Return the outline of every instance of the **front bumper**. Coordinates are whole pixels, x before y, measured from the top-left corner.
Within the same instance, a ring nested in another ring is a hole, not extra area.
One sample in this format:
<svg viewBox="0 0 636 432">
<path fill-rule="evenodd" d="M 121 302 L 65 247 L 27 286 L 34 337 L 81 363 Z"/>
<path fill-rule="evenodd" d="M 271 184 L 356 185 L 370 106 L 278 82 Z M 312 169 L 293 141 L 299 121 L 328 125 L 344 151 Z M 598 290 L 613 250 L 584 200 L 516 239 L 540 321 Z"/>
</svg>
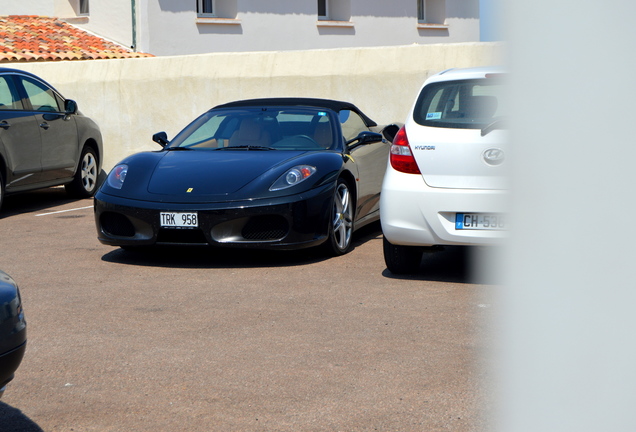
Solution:
<svg viewBox="0 0 636 432">
<path fill-rule="evenodd" d="M 14 377 L 14 373 L 18 368 L 24 356 L 26 348 L 26 341 L 16 348 L 4 353 L 0 355 L 0 399 L 7 385 Z"/>
<path fill-rule="evenodd" d="M 126 199 L 100 193 L 96 195 L 94 207 L 98 240 L 103 244 L 115 246 L 145 246 L 167 244 L 190 245 L 206 245 L 226 247 L 243 247 L 269 249 L 292 249 L 315 246 L 327 240 L 333 196 L 333 187 L 329 185 L 296 195 L 271 199 L 259 199 L 247 201 L 206 203 L 161 203 Z M 198 228 L 161 228 L 159 214 L 166 211 L 173 212 L 198 212 Z"/>
<path fill-rule="evenodd" d="M 494 245 L 499 244 L 508 237 L 508 232 L 504 230 L 456 230 L 455 225 L 455 213 L 480 213 L 507 214 L 507 192 L 500 190 L 434 188 L 427 186 L 421 175 L 408 174 L 397 172 L 389 167 L 385 176 L 380 202 L 381 222 L 383 234 L 390 243 L 398 245 L 415 246 L 458 245 Z"/>
</svg>

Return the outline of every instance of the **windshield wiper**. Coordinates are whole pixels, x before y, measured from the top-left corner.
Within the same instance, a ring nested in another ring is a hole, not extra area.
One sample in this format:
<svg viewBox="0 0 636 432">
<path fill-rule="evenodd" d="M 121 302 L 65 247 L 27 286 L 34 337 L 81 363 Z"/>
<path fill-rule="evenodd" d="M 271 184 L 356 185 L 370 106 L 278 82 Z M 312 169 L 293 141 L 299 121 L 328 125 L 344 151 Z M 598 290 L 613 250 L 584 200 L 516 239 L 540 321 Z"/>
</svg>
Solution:
<svg viewBox="0 0 636 432">
<path fill-rule="evenodd" d="M 504 119 L 497 119 L 484 127 L 484 128 L 481 129 L 481 136 L 484 136 L 497 129 L 503 129 L 507 127 L 507 121 Z"/>
<path fill-rule="evenodd" d="M 189 150 L 193 150 L 192 148 L 186 147 L 166 147 L 165 150 L 172 151 L 180 151 Z"/>
<path fill-rule="evenodd" d="M 272 150 L 276 150 L 275 148 L 264 146 L 242 145 L 238 146 L 234 146 L 222 147 L 215 149 L 218 150 L 232 150 L 236 149 L 243 150 L 265 150 L 263 151 Z"/>
</svg>

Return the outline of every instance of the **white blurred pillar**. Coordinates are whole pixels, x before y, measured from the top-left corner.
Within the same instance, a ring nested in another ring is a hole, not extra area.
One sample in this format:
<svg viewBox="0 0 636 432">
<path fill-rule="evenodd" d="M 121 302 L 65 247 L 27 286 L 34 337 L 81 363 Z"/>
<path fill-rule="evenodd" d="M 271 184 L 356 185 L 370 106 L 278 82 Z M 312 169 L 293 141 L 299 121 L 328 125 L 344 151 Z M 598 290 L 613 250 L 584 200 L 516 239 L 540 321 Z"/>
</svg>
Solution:
<svg viewBox="0 0 636 432">
<path fill-rule="evenodd" d="M 636 431 L 636 24 L 636 3 L 620 0 L 585 2 L 569 0 L 510 1 L 506 22 L 512 85 L 514 172 L 513 179 L 513 236 L 510 246 L 495 268 L 507 278 L 496 307 L 500 314 L 498 323 L 499 407 L 496 430 L 500 432 L 567 432 Z"/>
</svg>

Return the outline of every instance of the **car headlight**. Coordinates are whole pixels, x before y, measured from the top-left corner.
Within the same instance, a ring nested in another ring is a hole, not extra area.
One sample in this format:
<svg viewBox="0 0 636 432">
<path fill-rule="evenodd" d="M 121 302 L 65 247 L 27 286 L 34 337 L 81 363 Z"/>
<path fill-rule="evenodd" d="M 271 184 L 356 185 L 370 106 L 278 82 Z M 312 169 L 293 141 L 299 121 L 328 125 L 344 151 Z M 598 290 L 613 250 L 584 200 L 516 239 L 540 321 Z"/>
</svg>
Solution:
<svg viewBox="0 0 636 432">
<path fill-rule="evenodd" d="M 290 169 L 277 179 L 272 185 L 269 190 L 274 191 L 285 189 L 297 185 L 311 176 L 317 171 L 315 167 L 307 165 L 300 165 Z"/>
<path fill-rule="evenodd" d="M 108 176 L 107 181 L 108 185 L 113 188 L 117 189 L 121 189 L 125 180 L 127 173 L 128 169 L 128 165 L 123 164 L 119 165 L 112 169 Z"/>
</svg>

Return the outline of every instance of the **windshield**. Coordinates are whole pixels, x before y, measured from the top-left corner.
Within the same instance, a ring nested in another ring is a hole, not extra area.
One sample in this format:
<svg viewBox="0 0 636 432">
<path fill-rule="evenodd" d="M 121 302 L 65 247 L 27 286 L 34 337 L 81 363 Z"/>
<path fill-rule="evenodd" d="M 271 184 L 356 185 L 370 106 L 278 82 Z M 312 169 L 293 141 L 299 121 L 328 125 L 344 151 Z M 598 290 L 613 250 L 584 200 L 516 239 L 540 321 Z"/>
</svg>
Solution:
<svg viewBox="0 0 636 432">
<path fill-rule="evenodd" d="M 417 101 L 414 112 L 414 120 L 419 124 L 432 127 L 480 129 L 492 124 L 496 121 L 503 119 L 506 112 L 503 100 L 503 83 L 501 79 L 489 78 L 482 79 L 460 80 L 433 83 L 425 86 Z"/>
<path fill-rule="evenodd" d="M 211 110 L 198 118 L 175 137 L 166 148 L 170 150 L 183 149 L 230 150 L 322 150 L 336 148 L 336 128 L 333 127 L 335 115 L 329 111 L 308 108 L 288 107 L 258 107 L 249 108 Z"/>
</svg>

